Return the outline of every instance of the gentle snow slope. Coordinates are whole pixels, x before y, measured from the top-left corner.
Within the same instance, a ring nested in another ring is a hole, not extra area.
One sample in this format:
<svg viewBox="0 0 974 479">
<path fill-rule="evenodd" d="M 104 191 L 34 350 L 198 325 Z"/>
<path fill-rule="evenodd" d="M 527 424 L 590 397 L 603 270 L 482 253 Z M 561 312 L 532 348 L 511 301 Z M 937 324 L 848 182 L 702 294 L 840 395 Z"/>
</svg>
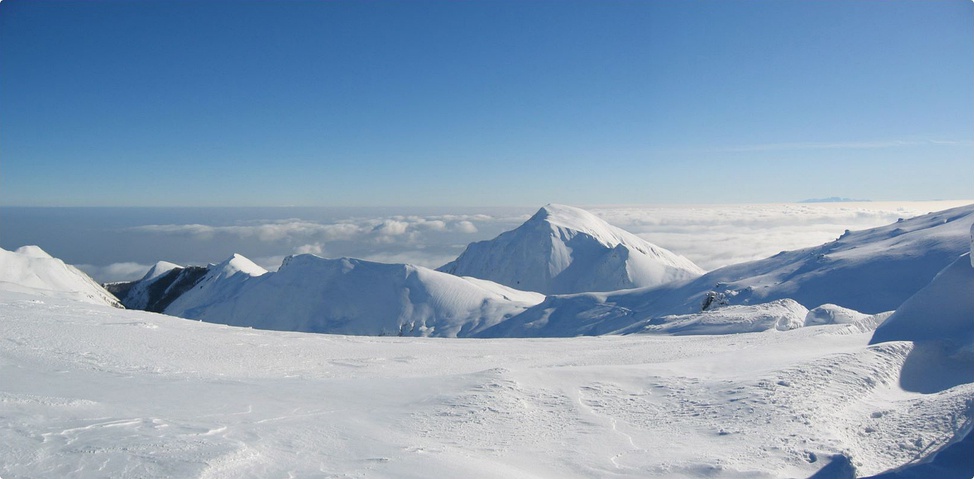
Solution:
<svg viewBox="0 0 974 479">
<path fill-rule="evenodd" d="M 594 293 L 548 297 L 544 302 L 494 329 L 483 333 L 488 336 L 568 336 L 631 332 L 645 325 L 660 324 L 666 316 L 692 313 L 734 305 L 753 305 L 784 299 L 793 299 L 808 309 L 827 304 L 867 313 L 877 313 L 893 310 L 930 282 L 940 271 L 970 248 L 969 232 L 974 222 L 974 204 L 905 220 L 883 227 L 847 233 L 837 240 L 820 246 L 778 254 L 767 259 L 720 268 L 691 281 L 668 284 L 653 288 L 610 293 Z"/>
<path fill-rule="evenodd" d="M 963 384 L 928 395 L 899 388 L 900 370 L 915 347 L 906 341 L 867 345 L 870 336 L 847 324 L 723 336 L 645 336 L 477 341 L 457 339 L 350 337 L 246 329 L 0 291 L 0 410 L 0 478 L 17 479 L 116 477 L 164 478 L 364 477 L 383 478 L 457 477 L 472 478 L 784 478 L 807 477 L 838 464 L 851 474 L 872 475 L 931 456 L 971 424 L 973 384 Z"/>
<path fill-rule="evenodd" d="M 25 292 L 36 295 L 47 296 L 68 297 L 90 303 L 103 304 L 120 307 L 118 300 L 110 293 L 84 273 L 58 259 L 54 258 L 37 246 L 24 246 L 13 252 L 0 248 L 0 290 Z"/>
<path fill-rule="evenodd" d="M 454 261 L 440 268 L 443 272 L 486 279 L 522 290 L 535 291 L 547 294 L 558 294 L 591 291 L 608 291 L 657 285 L 698 276 L 704 272 L 687 259 L 650 243 L 630 233 L 610 225 L 591 213 L 574 207 L 552 204 L 542 208 L 524 224 L 491 240 L 473 243 Z"/>
<path fill-rule="evenodd" d="M 309 254 L 288 257 L 277 272 L 271 273 L 258 269 L 242 256 L 237 255 L 221 265 L 212 268 L 195 287 L 181 296 L 165 310 L 166 314 L 211 322 L 264 329 L 361 335 L 464 336 L 474 334 L 543 301 L 543 295 L 518 291 L 482 280 L 466 279 L 416 266 L 376 263 L 353 259 L 324 259 Z"/>
</svg>

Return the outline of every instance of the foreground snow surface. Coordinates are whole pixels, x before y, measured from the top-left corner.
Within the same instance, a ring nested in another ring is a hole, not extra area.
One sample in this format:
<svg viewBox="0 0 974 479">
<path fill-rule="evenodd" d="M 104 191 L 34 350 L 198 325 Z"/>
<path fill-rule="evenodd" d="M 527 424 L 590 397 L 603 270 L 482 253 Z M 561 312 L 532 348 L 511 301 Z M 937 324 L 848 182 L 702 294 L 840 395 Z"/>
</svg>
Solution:
<svg viewBox="0 0 974 479">
<path fill-rule="evenodd" d="M 834 469 L 870 476 L 923 458 L 970 431 L 974 384 L 949 378 L 922 394 L 901 388 L 901 369 L 915 346 L 908 341 L 867 345 L 873 332 L 855 323 L 722 336 L 646 336 L 485 340 L 355 337 L 252 330 L 11 292 L 0 294 L 0 477 L 201 477 L 808 477 L 833 464 Z M 946 359 L 927 351 L 927 374 L 950 370 L 935 363 Z"/>
</svg>

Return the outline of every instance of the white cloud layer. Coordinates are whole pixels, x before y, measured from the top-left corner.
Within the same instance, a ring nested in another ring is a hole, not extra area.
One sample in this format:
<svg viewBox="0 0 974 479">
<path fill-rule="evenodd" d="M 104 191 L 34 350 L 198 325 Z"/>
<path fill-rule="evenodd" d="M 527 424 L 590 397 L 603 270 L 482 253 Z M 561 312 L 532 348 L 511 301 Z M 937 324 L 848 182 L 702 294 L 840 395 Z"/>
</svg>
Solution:
<svg viewBox="0 0 974 479">
<path fill-rule="evenodd" d="M 866 229 L 895 222 L 898 218 L 906 218 L 966 204 L 965 200 L 928 202 L 867 202 L 845 203 L 731 205 L 636 207 L 593 208 L 590 210 L 612 224 L 632 232 L 653 243 L 685 256 L 703 268 L 709 270 L 732 264 L 769 257 L 779 252 L 814 246 L 834 240 L 847 229 L 854 230 Z"/>
<path fill-rule="evenodd" d="M 86 264 L 73 265 L 88 275 L 97 280 L 105 282 L 128 281 L 132 281 L 140 279 L 147 273 L 151 266 L 134 262 L 120 262 L 102 266 Z"/>
<path fill-rule="evenodd" d="M 161 244 L 180 244 L 183 250 L 194 252 L 196 258 L 173 255 L 102 266 L 82 265 L 84 270 L 100 281 L 136 280 L 150 267 L 142 263 L 166 260 L 182 264 L 202 264 L 221 261 L 234 252 L 243 254 L 269 270 L 276 270 L 286 255 L 309 253 L 325 257 L 354 257 L 375 261 L 408 263 L 435 268 L 452 260 L 471 242 L 489 239 L 520 224 L 530 216 L 529 209 L 519 208 L 481 214 L 366 216 L 317 221 L 295 218 L 245 222 L 231 225 L 179 224 L 159 224 L 138 226 L 126 229 L 144 243 L 147 250 Z M 934 202 L 881 202 L 789 204 L 625 206 L 584 207 L 614 225 L 632 232 L 653 243 L 685 256 L 707 270 L 736 263 L 764 258 L 780 252 L 818 245 L 835 239 L 847 229 L 859 230 L 891 223 L 897 220 L 965 204 L 962 200 Z"/>
</svg>

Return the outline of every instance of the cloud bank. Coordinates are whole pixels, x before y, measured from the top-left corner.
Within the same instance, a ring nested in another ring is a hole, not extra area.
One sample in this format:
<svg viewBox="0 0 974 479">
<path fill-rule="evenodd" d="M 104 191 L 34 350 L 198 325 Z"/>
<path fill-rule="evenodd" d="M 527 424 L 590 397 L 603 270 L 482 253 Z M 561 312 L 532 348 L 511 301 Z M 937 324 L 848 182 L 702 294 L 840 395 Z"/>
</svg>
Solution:
<svg viewBox="0 0 974 479">
<path fill-rule="evenodd" d="M 140 278 L 158 259 L 186 265 L 221 261 L 233 253 L 242 253 L 269 270 L 276 270 L 286 255 L 308 253 L 326 257 L 354 257 L 373 261 L 407 263 L 436 268 L 454 259 L 471 242 L 489 239 L 524 222 L 537 208 L 510 208 L 489 213 L 449 214 L 359 215 L 320 219 L 293 217 L 239 220 L 229 224 L 206 224 L 202 222 L 137 224 L 105 233 L 106 238 L 92 247 L 106 248 L 102 256 L 120 260 L 102 265 L 90 260 L 79 267 L 101 282 L 130 280 Z M 859 230 L 891 223 L 897 220 L 965 204 L 962 200 L 935 202 L 887 202 L 737 205 L 581 206 L 609 222 L 690 259 L 707 270 L 741 262 L 765 258 L 779 252 L 818 245 L 835 239 L 847 229 Z M 119 243 L 118 235 L 135 251 L 130 258 L 118 258 L 117 249 L 109 246 Z"/>
</svg>

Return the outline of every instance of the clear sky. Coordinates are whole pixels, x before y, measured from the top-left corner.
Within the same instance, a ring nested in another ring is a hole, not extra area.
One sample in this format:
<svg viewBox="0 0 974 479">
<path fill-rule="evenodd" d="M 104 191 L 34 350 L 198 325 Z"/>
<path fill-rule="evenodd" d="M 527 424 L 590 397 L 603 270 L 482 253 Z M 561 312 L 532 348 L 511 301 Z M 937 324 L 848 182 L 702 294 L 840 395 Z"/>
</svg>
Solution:
<svg viewBox="0 0 974 479">
<path fill-rule="evenodd" d="M 51 1 L 5 0 L 0 3 L 0 205 L 321 205 L 540 205 L 550 202 L 575 204 L 769 202 L 832 196 L 874 199 L 974 198 L 974 4 L 970 0 L 868 1 L 455 1 L 341 2 L 173 1 Z"/>
</svg>

